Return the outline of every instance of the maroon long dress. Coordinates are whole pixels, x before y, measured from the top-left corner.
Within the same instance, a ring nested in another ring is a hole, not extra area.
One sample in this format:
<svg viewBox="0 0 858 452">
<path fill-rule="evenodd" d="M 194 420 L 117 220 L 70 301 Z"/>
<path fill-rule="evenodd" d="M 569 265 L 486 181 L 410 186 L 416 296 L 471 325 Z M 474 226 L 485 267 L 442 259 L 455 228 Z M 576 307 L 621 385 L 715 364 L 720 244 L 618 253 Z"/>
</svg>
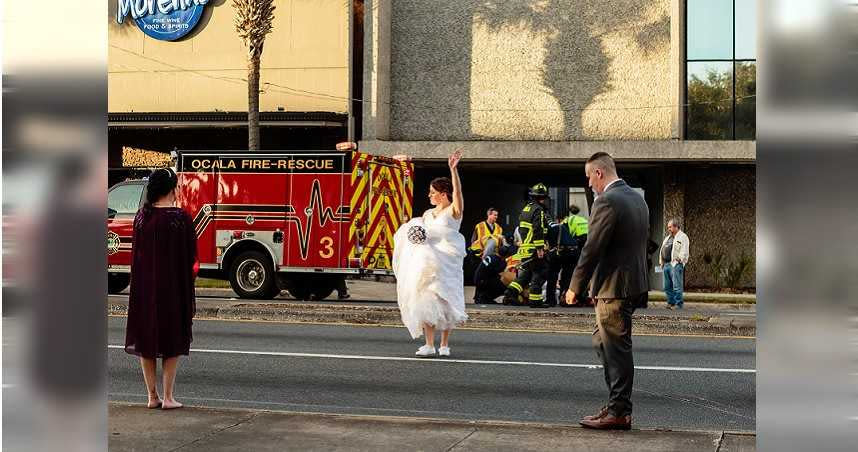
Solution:
<svg viewBox="0 0 858 452">
<path fill-rule="evenodd" d="M 147 358 L 165 358 L 188 354 L 192 338 L 192 319 L 195 313 L 195 298 L 194 287 L 196 255 L 196 233 L 190 216 L 180 208 L 151 208 L 140 209 L 134 221 L 131 281 L 125 347 L 126 352 Z"/>
</svg>

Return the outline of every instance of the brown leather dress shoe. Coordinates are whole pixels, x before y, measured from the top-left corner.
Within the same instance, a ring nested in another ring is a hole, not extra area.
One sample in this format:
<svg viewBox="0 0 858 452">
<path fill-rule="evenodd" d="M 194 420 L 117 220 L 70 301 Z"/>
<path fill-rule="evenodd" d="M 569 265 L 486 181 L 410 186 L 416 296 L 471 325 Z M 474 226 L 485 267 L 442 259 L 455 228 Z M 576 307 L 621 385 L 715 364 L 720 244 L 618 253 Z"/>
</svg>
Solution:
<svg viewBox="0 0 858 452">
<path fill-rule="evenodd" d="M 606 430 L 631 430 L 631 415 L 621 416 L 615 416 L 612 414 L 608 413 L 600 418 L 591 420 L 583 419 L 578 423 L 587 428 Z"/>
<path fill-rule="evenodd" d="M 596 415 L 584 416 L 583 420 L 593 421 L 601 418 L 608 414 L 608 410 L 607 406 L 603 406 L 600 410 Z"/>
</svg>

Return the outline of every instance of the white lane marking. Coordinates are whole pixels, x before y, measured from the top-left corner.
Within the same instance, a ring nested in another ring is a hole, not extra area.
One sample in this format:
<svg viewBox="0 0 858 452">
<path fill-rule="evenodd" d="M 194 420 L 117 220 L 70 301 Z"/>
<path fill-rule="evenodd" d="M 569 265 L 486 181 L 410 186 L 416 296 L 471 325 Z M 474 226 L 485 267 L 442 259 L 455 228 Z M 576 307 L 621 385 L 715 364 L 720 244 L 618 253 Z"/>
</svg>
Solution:
<svg viewBox="0 0 858 452">
<path fill-rule="evenodd" d="M 12 384 L 2 384 L 2 389 L 11 389 L 16 387 L 16 385 Z"/>
<path fill-rule="evenodd" d="M 515 361 L 473 360 L 439 358 L 433 359 L 422 358 L 354 355 L 323 354 L 261 351 L 223 350 L 211 349 L 190 349 L 191 352 L 200 353 L 270 356 L 339 359 L 372 360 L 377 361 L 406 361 L 421 362 L 479 364 L 536 366 L 593 369 L 600 369 L 602 365 L 588 364 L 558 363 L 527 362 Z M 743 373 L 756 373 L 755 369 L 702 368 L 698 367 L 658 366 L 634 366 L 638 370 L 676 371 L 689 372 Z M 124 349 L 124 346 L 116 345 L 107 345 L 111 349 Z"/>
</svg>

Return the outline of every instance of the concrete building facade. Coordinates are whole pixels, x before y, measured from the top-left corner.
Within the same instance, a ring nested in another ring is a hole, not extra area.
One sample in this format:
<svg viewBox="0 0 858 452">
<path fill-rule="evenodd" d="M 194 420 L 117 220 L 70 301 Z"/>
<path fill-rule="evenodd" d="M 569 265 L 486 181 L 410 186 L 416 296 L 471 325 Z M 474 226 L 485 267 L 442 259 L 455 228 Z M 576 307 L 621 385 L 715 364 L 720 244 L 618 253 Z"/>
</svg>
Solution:
<svg viewBox="0 0 858 452">
<path fill-rule="evenodd" d="M 716 282 L 703 256 L 723 256 L 724 262 L 738 262 L 743 255 L 753 260 L 755 252 L 755 140 L 701 140 L 688 136 L 690 51 L 685 46 L 702 47 L 689 34 L 699 33 L 699 9 L 712 7 L 689 0 L 616 0 L 594 1 L 556 0 L 466 0 L 431 2 L 416 0 L 366 0 L 364 7 L 361 128 L 358 132 L 360 148 L 377 154 L 409 154 L 418 162 L 416 211 L 429 206 L 422 196 L 431 177 L 445 174 L 445 157 L 456 148 L 465 151 L 462 169 L 467 210 L 462 230 L 467 235 L 489 206 L 501 209 L 501 223 L 514 227 L 527 187 L 541 180 L 555 190 L 555 211 L 562 211 L 569 188 L 584 187 L 583 162 L 596 151 L 606 151 L 616 158 L 621 176 L 643 192 L 651 210 L 651 240 L 661 244 L 667 218 L 681 218 L 691 239 L 692 262 L 687 271 L 688 287 L 713 286 Z M 732 95 L 722 107 L 720 99 L 698 103 L 717 105 L 709 110 L 727 111 L 732 101 L 732 130 L 737 130 L 737 99 L 753 99 L 753 94 L 737 98 L 737 72 L 733 70 Z M 747 288 L 755 287 L 753 264 L 736 286 Z M 747 15 L 730 0 L 731 16 Z M 652 273 L 653 286 L 660 288 L 660 275 Z"/>
</svg>

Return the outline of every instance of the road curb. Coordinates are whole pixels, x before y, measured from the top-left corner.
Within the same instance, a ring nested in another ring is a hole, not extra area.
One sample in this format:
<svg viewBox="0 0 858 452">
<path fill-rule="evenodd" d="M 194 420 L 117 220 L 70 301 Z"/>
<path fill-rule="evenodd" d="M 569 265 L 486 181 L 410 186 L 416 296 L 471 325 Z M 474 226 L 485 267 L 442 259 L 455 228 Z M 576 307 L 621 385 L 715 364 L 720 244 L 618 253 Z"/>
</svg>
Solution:
<svg viewBox="0 0 858 452">
<path fill-rule="evenodd" d="M 398 308 L 385 306 L 323 305 L 288 303 L 247 305 L 239 303 L 226 306 L 212 307 L 198 307 L 195 319 L 222 320 L 269 321 L 291 323 L 353 324 L 383 326 L 403 326 Z M 569 312 L 469 309 L 466 327 L 476 329 L 491 329 L 568 332 L 591 332 L 595 325 L 595 314 L 591 312 Z M 703 316 L 684 318 L 636 313 L 634 317 L 634 333 L 639 334 L 694 335 L 705 336 L 756 336 L 755 320 Z M 127 305 L 108 304 L 107 311 L 109 315 L 127 315 Z"/>
</svg>

